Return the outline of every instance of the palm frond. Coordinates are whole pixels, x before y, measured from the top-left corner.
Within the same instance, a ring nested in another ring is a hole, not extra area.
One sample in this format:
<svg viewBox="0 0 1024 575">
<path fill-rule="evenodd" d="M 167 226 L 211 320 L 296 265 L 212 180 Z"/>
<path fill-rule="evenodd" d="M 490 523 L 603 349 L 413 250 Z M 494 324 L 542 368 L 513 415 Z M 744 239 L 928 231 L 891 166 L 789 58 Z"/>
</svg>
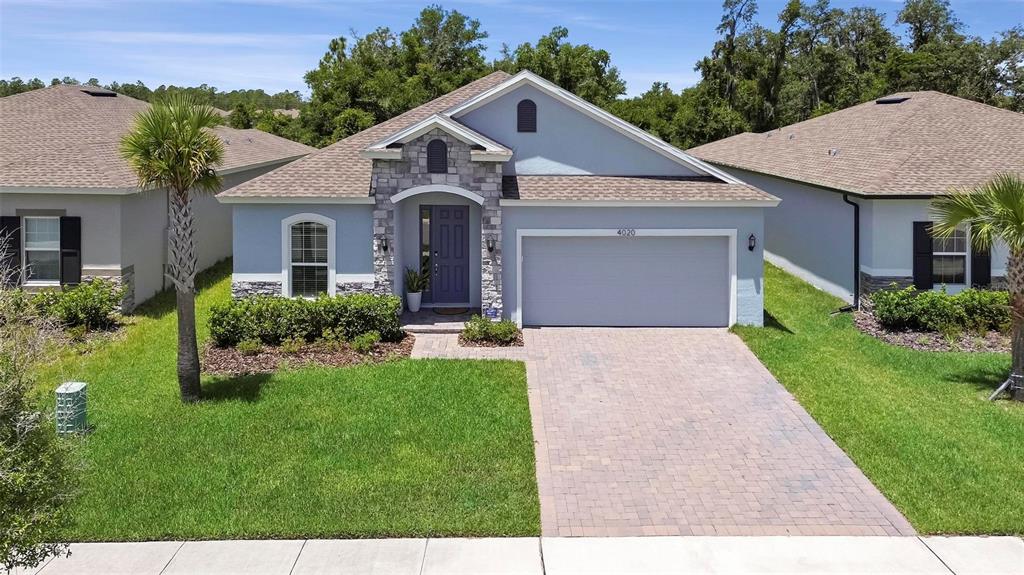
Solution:
<svg viewBox="0 0 1024 575">
<path fill-rule="evenodd" d="M 959 188 L 951 190 L 949 195 L 933 200 L 930 211 L 934 221 L 933 234 L 939 237 L 950 236 L 957 227 L 967 224 L 971 226 L 972 243 L 978 247 L 990 248 L 996 240 L 1000 240 L 1016 251 L 1024 250 L 1024 181 L 1017 174 L 1003 173 L 974 188 Z"/>
</svg>

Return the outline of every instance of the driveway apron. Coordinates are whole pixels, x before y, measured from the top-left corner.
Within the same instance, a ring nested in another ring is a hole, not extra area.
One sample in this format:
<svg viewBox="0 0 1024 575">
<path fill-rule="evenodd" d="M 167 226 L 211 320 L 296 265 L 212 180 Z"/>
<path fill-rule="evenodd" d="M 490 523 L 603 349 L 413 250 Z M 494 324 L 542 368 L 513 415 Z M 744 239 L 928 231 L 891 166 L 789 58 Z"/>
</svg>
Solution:
<svg viewBox="0 0 1024 575">
<path fill-rule="evenodd" d="M 913 528 L 734 334 L 722 329 L 540 328 L 525 330 L 525 347 L 510 352 L 458 347 L 454 335 L 419 336 L 414 356 L 501 357 L 526 360 L 544 536 L 757 535 L 912 535 Z"/>
</svg>

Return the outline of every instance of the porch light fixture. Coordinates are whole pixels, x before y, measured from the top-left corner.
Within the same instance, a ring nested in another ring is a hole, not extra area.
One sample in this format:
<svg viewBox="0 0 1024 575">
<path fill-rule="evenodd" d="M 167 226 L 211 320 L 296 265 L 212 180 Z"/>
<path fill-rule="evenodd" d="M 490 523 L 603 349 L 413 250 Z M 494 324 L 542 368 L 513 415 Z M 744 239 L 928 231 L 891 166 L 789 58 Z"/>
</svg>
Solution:
<svg viewBox="0 0 1024 575">
<path fill-rule="evenodd" d="M 489 252 L 493 252 L 496 246 L 495 241 L 493 238 L 487 238 L 486 243 L 486 247 L 488 251 Z"/>
<path fill-rule="evenodd" d="M 384 237 L 380 239 L 380 247 L 382 251 L 387 252 L 389 248 L 387 239 L 388 238 Z"/>
<path fill-rule="evenodd" d="M 752 252 L 753 251 L 755 250 L 757 241 L 755 234 L 751 234 L 748 238 L 748 250 Z"/>
</svg>

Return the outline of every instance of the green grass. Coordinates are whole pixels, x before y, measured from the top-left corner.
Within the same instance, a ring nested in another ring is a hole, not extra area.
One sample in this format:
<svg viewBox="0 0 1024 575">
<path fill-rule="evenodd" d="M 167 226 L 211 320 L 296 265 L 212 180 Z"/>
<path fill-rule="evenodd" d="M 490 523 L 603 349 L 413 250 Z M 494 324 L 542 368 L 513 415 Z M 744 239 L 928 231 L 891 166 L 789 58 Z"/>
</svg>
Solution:
<svg viewBox="0 0 1024 575">
<path fill-rule="evenodd" d="M 849 314 L 829 315 L 843 303 L 770 265 L 766 269 L 766 327 L 758 328 L 740 327 L 735 330 L 768 368 L 919 531 L 925 533 L 1024 534 L 1024 422 L 1024 405 L 1006 401 L 988 402 L 984 399 L 1004 379 L 1009 367 L 1009 355 L 919 352 L 892 346 L 859 333 Z"/>
<path fill-rule="evenodd" d="M 341 369 L 303 369 L 243 378 L 204 378 L 204 402 L 185 406 L 178 400 L 175 373 L 175 320 L 172 294 L 163 294 L 139 311 L 139 317 L 120 338 L 83 357 L 68 355 L 46 370 L 43 388 L 47 393 L 63 379 L 89 381 L 89 419 L 95 430 L 81 442 L 86 466 L 71 537 L 76 540 L 141 540 L 174 538 L 319 537 L 539 535 L 539 509 L 524 369 L 521 363 L 490 361 L 407 360 Z M 207 275 L 196 305 L 203 339 L 210 304 L 229 297 L 229 269 L 222 265 Z"/>
</svg>

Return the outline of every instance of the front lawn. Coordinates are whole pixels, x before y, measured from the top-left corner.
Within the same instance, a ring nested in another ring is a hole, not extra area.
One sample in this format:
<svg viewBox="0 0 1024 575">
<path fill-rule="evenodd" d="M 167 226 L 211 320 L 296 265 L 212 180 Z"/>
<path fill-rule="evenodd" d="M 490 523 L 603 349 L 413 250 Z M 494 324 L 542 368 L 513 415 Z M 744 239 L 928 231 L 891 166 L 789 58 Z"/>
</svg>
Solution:
<svg viewBox="0 0 1024 575">
<path fill-rule="evenodd" d="M 121 336 L 85 357 L 66 357 L 45 371 L 44 391 L 48 393 L 61 381 L 74 379 L 89 382 L 89 420 L 95 431 L 82 441 L 86 465 L 71 538 L 78 540 L 135 540 L 185 538 L 281 538 L 322 537 L 539 535 L 539 512 L 525 374 L 522 363 L 433 360 L 407 360 L 337 369 L 309 368 L 238 378 L 203 378 L 205 400 L 196 406 L 179 402 L 175 374 L 175 320 L 172 294 L 164 294 L 145 307 Z M 229 297 L 230 269 L 222 264 L 207 276 L 197 302 L 200 330 L 205 339 L 209 305 Z"/>
<path fill-rule="evenodd" d="M 759 358 L 921 533 L 948 533 L 1024 534 L 1024 423 L 1024 406 L 1009 401 L 985 402 L 986 397 L 1005 378 L 1010 358 L 1004 354 L 924 352 L 895 347 L 862 334 L 853 326 L 850 314 L 829 315 L 843 303 L 770 265 L 766 267 L 766 327 L 760 328 L 739 327 L 735 330 Z"/>
</svg>

